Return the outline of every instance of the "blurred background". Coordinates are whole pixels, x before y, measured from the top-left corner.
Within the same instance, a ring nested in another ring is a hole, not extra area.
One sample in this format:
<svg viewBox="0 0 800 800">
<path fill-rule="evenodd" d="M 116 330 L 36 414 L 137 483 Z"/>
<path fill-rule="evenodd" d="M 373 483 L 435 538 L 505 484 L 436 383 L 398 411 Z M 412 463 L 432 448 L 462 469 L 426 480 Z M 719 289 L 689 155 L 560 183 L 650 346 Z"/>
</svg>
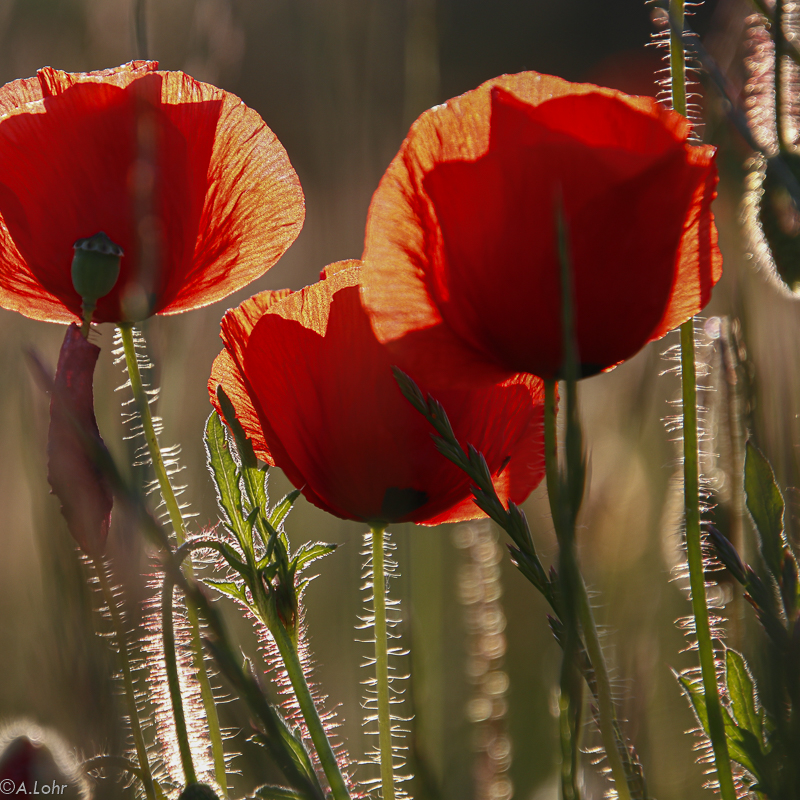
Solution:
<svg viewBox="0 0 800 800">
<path fill-rule="evenodd" d="M 218 522 L 214 491 L 205 467 L 201 430 L 210 409 L 205 388 L 212 360 L 219 350 L 218 323 L 224 311 L 258 290 L 310 284 L 328 262 L 359 257 L 369 198 L 417 114 L 498 74 L 530 69 L 645 94 L 656 93 L 662 52 L 648 44 L 655 27 L 652 10 L 640 0 L 256 0 L 150 0 L 145 3 L 147 56 L 239 95 L 279 135 L 300 177 L 308 203 L 305 229 L 285 257 L 262 280 L 220 304 L 184 316 L 150 320 L 144 328 L 161 395 L 156 411 L 164 418 L 163 444 L 182 444 L 183 475 L 197 530 Z M 391 586 L 403 605 L 408 711 L 417 714 L 409 744 L 410 793 L 418 800 L 551 800 L 557 797 L 557 745 L 553 703 L 561 656 L 546 624 L 547 605 L 510 566 L 501 537 L 489 524 L 478 523 L 430 529 L 398 526 L 393 532 L 401 575 Z M 581 403 L 592 473 L 579 533 L 581 563 L 595 599 L 623 713 L 656 798 L 682 800 L 709 796 L 689 731 L 696 724 L 671 672 L 695 662 L 676 621 L 690 612 L 679 573 L 681 504 L 676 436 L 669 424 L 680 384 L 663 353 L 678 342 L 673 334 L 614 371 L 581 383 Z M 94 633 L 87 579 L 46 482 L 47 400 L 29 378 L 24 351 L 32 348 L 53 368 L 64 330 L 0 310 L 0 509 L 0 722 L 24 718 L 56 730 L 80 756 L 119 752 L 124 740 L 109 648 Z M 747 427 L 772 460 L 784 488 L 798 486 L 799 335 L 797 301 L 777 291 L 746 255 L 738 219 L 747 148 L 729 129 L 711 89 L 697 89 L 707 119 L 701 135 L 720 145 L 721 190 L 716 208 L 726 272 L 699 327 L 709 452 L 704 464 L 717 510 L 708 513 L 724 531 L 751 536 L 736 513 L 736 444 Z M 286 524 L 293 543 L 316 539 L 344 544 L 319 565 L 320 576 L 306 594 L 308 632 L 318 680 L 342 724 L 340 734 L 354 760 L 362 759 L 370 743 L 362 732 L 360 699 L 367 647 L 354 642 L 361 605 L 362 526 L 326 516 L 301 499 Z M 137 57 L 133 0 L 0 0 L 0 82 L 31 75 L 44 64 L 76 72 L 111 67 Z M 691 22 L 733 81 L 741 84 L 744 20 L 753 10 L 746 0 L 719 0 L 699 5 Z M 111 329 L 104 325 L 95 391 L 100 429 L 122 464 L 132 460 L 120 421 L 122 369 L 113 362 Z M 136 627 L 148 564 L 138 533 L 115 519 L 109 552 Z M 235 733 L 235 797 L 271 777 L 260 750 Z M 546 496 L 540 487 L 525 505 L 544 563 L 556 558 Z M 227 617 L 244 651 L 255 657 L 252 629 L 231 606 Z M 735 646 L 751 621 L 735 600 L 728 604 L 730 642 Z M 237 702 L 222 706 L 223 723 L 234 730 L 247 729 L 247 717 Z M 120 797 L 122 786 L 110 780 L 97 785 L 97 797 Z M 588 797 L 601 797 L 603 781 L 587 766 Z M 270 492 L 277 501 L 289 486 L 275 469 Z M 723 582 L 715 596 L 723 604 L 734 594 Z"/>
</svg>

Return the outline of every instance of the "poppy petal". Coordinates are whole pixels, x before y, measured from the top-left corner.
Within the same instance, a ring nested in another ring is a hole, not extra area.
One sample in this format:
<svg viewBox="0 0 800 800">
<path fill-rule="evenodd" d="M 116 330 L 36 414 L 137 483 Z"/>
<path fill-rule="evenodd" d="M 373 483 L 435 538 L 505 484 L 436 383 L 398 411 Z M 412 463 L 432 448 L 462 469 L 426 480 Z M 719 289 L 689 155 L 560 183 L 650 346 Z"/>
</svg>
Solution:
<svg viewBox="0 0 800 800">
<path fill-rule="evenodd" d="M 462 362 L 494 361 L 496 368 L 556 378 L 561 368 L 560 268 L 556 245 L 556 213 L 560 205 L 566 221 L 575 294 L 576 334 L 583 375 L 611 368 L 700 309 L 720 275 L 721 263 L 710 206 L 716 180 L 712 149 L 687 145 L 688 122 L 650 99 L 530 73 L 499 78 L 420 116 L 383 178 L 370 206 L 365 243 L 364 299 L 379 338 L 401 352 L 413 349 L 402 342 L 414 332 L 444 328 L 449 351 L 462 345 Z"/>
<path fill-rule="evenodd" d="M 395 355 L 376 340 L 360 300 L 359 269 L 339 266 L 325 271 L 327 279 L 281 300 L 253 298 L 223 318 L 222 337 L 250 400 L 241 404 L 242 422 L 257 414 L 265 449 L 311 502 L 341 517 L 369 521 L 413 521 L 432 525 L 434 520 L 472 519 L 484 515 L 470 500 L 469 479 L 435 450 L 428 423 L 403 397 L 390 371 Z M 444 403 L 460 436 L 483 451 L 492 472 L 504 473 L 499 483 L 503 496 L 521 501 L 541 479 L 543 466 L 541 442 L 541 381 L 530 376 L 515 376 L 501 385 L 487 381 L 469 390 L 428 382 L 421 385 Z M 435 372 L 429 368 L 424 374 L 429 381 Z M 254 324 L 258 310 L 265 312 Z"/>
<path fill-rule="evenodd" d="M 96 305 L 95 322 L 139 320 L 153 313 L 175 313 L 207 305 L 242 287 L 271 267 L 299 233 L 305 212 L 302 191 L 284 149 L 257 114 L 232 95 L 178 73 L 157 72 L 155 62 L 136 62 L 113 70 L 75 75 L 50 69 L 41 70 L 38 78 L 9 85 L 0 92 L 0 159 L 0 304 L 38 319 L 65 321 L 79 317 L 81 302 L 71 283 L 72 244 L 78 239 L 105 232 L 124 252 L 118 285 Z"/>
</svg>

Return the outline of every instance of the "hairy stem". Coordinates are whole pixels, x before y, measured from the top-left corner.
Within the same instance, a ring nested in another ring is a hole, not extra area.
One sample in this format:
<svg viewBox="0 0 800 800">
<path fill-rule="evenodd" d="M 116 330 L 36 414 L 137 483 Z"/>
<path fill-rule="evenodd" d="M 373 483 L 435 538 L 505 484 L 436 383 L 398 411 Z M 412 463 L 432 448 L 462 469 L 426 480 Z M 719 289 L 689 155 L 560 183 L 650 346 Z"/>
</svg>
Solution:
<svg viewBox="0 0 800 800">
<path fill-rule="evenodd" d="M 165 658 L 165 668 L 180 754 L 186 784 L 197 782 L 187 730 L 183 706 L 175 645 L 175 638 L 173 614 L 173 602 L 174 584 L 169 575 L 165 574 L 162 595 L 162 633 Z"/>
<path fill-rule="evenodd" d="M 391 719 L 388 666 L 388 648 L 386 606 L 386 587 L 384 537 L 384 527 L 376 526 L 371 529 L 372 549 L 373 598 L 374 620 L 376 681 L 380 767 L 382 790 L 382 800 L 394 800 L 395 795 L 392 746 Z"/>
<path fill-rule="evenodd" d="M 121 665 L 125 695 L 128 706 L 132 734 L 136 751 L 140 776 L 148 800 L 156 800 L 156 794 L 138 714 L 134 683 L 131 670 L 129 645 L 124 625 L 116 598 L 110 586 L 103 559 L 93 557 L 92 562 L 97 575 L 103 596 L 111 615 Z"/>
<path fill-rule="evenodd" d="M 545 450 L 547 483 L 552 513 L 559 540 L 562 578 L 565 588 L 562 604 L 565 609 L 569 606 L 582 630 L 588 655 L 594 672 L 598 707 L 598 720 L 603 744 L 618 796 L 622 800 L 631 800 L 627 778 L 618 749 L 617 724 L 609 677 L 586 587 L 579 569 L 575 547 L 575 524 L 578 508 L 565 508 L 563 503 L 578 504 L 578 489 L 559 493 L 551 492 L 551 485 L 556 488 L 560 485 L 557 457 L 555 399 L 555 380 L 546 380 L 545 385 Z M 578 424 L 574 381 L 569 381 L 567 387 L 568 427 L 575 428 Z M 580 437 L 573 434 L 571 438 L 576 439 L 568 449 L 567 471 L 578 469 L 571 462 L 580 457 Z M 580 481 L 567 479 L 566 486 L 578 487 Z M 571 648 L 571 656 L 574 662 L 577 645 L 576 641 Z"/>
<path fill-rule="evenodd" d="M 184 543 L 186 536 L 183 518 L 166 470 L 154 426 L 147 396 L 143 385 L 134 343 L 132 325 L 120 324 L 119 329 L 123 344 L 128 372 L 135 403 L 141 418 L 145 437 L 155 473 L 179 546 Z M 223 794 L 227 793 L 226 769 L 220 724 L 203 654 L 199 622 L 195 608 L 187 600 L 187 614 L 190 625 L 194 667 L 200 688 L 213 754 L 215 779 Z M 190 556 L 183 567 L 188 578 L 194 575 Z M 175 658 L 174 649 L 171 654 L 165 654 L 165 658 Z"/>
<path fill-rule="evenodd" d="M 337 760 L 315 705 L 303 671 L 296 645 L 280 620 L 276 620 L 269 628 L 273 636 L 294 692 L 321 765 L 329 784 L 333 800 L 350 800 L 350 795 L 343 777 Z"/>
<path fill-rule="evenodd" d="M 689 569 L 692 605 L 704 693 L 708 716 L 709 736 L 712 744 L 721 797 L 725 800 L 735 800 L 736 796 L 724 727 L 724 721 L 718 691 L 715 661 L 706 596 L 701 537 L 699 499 L 699 458 L 697 424 L 695 360 L 693 319 L 681 325 L 681 353 L 684 457 L 684 494 L 687 558 Z"/>
<path fill-rule="evenodd" d="M 722 800 L 735 800 L 736 795 L 732 774 L 717 683 L 715 662 L 706 597 L 701 539 L 699 497 L 699 458 L 697 424 L 696 385 L 693 318 L 683 323 L 680 328 L 684 459 L 684 494 L 687 555 L 690 577 L 691 596 L 708 719 L 709 731 Z M 684 0 L 670 0 L 670 14 L 679 24 L 671 31 L 670 46 L 671 96 L 673 109 L 686 117 L 687 111 L 685 69 L 685 58 L 681 33 L 684 23 Z"/>
</svg>

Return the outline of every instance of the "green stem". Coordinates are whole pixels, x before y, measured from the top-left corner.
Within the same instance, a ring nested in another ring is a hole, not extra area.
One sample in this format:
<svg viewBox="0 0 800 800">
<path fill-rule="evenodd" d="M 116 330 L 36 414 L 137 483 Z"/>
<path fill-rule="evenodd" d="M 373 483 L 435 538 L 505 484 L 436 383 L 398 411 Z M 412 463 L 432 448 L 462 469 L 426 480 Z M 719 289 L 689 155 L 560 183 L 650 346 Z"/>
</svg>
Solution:
<svg viewBox="0 0 800 800">
<path fill-rule="evenodd" d="M 684 497 L 687 551 L 692 603 L 707 713 L 709 731 L 722 800 L 735 800 L 736 796 L 724 727 L 724 723 L 718 691 L 715 662 L 706 597 L 700 526 L 699 491 L 699 457 L 697 423 L 694 324 L 692 318 L 680 326 L 684 460 Z M 681 34 L 684 23 L 684 0 L 670 0 L 670 14 L 677 24 L 672 30 L 670 40 L 670 62 L 672 105 L 674 110 L 685 116 L 687 111 L 685 71 L 685 59 Z"/>
<path fill-rule="evenodd" d="M 141 418 L 145 437 L 155 473 L 179 546 L 184 543 L 186 536 L 183 518 L 166 470 L 152 419 L 148 400 L 142 381 L 135 349 L 131 324 L 120 324 L 119 329 L 123 344 L 128 372 L 135 403 Z M 194 667 L 200 688 L 212 749 L 216 784 L 227 795 L 226 767 L 220 725 L 213 694 L 205 664 L 198 617 L 194 607 L 187 599 L 187 615 L 190 625 Z M 190 556 L 185 563 L 184 571 L 188 578 L 194 575 Z M 174 649 L 171 654 L 165 654 L 166 658 L 175 658 Z"/>
<path fill-rule="evenodd" d="M 321 765 L 329 784 L 333 800 L 350 800 L 350 795 L 324 727 L 318 713 L 305 677 L 296 646 L 280 619 L 268 628 L 273 636 L 291 684 Z"/>
<path fill-rule="evenodd" d="M 384 539 L 384 527 L 376 526 L 371 528 L 372 548 L 372 573 L 374 621 L 376 682 L 382 800 L 394 800 L 395 795 L 392 744 L 390 700 L 388 668 L 388 645 L 386 607 L 386 585 Z"/>
<path fill-rule="evenodd" d="M 576 616 L 583 633 L 587 651 L 595 677 L 599 728 L 619 800 L 631 800 L 627 778 L 618 749 L 617 724 L 609 677 L 586 587 L 579 569 L 575 547 L 575 524 L 578 508 L 564 508 L 562 502 L 579 505 L 582 483 L 580 476 L 566 482 L 573 490 L 561 493 L 561 503 L 551 490 L 551 486 L 559 487 L 559 477 L 556 439 L 555 380 L 545 380 L 545 450 L 547 483 L 552 515 L 554 519 L 559 540 L 562 579 L 565 589 L 562 604 L 567 616 Z M 577 417 L 575 381 L 569 381 L 567 387 L 567 403 L 568 427 L 573 430 L 568 455 L 567 471 L 576 472 L 579 468 L 572 461 L 581 458 L 580 449 L 579 423 Z M 577 651 L 577 641 L 570 649 L 573 662 Z M 565 628 L 569 637 L 570 622 L 565 618 Z"/>
<path fill-rule="evenodd" d="M 175 645 L 175 638 L 173 614 L 173 605 L 174 583 L 168 574 L 165 574 L 162 595 L 162 631 L 166 673 L 180 755 L 186 784 L 196 783 L 197 779 L 192 757 L 191 748 L 189 743 L 183 706 Z"/>
<path fill-rule="evenodd" d="M 576 568 L 577 609 L 587 651 L 594 671 L 597 690 L 598 712 L 598 720 L 603 744 L 614 781 L 619 800 L 630 800 L 630 794 L 625 771 L 619 752 L 619 742 L 616 733 L 617 723 L 609 676 L 585 584 L 579 571 Z"/>
<path fill-rule="evenodd" d="M 673 109 L 685 117 L 687 116 L 686 82 L 685 75 L 685 54 L 683 46 L 682 36 L 685 20 L 684 0 L 669 0 L 669 14 L 672 21 L 670 40 L 670 50 L 669 59 L 671 82 L 671 100 Z"/>
<path fill-rule="evenodd" d="M 545 419 L 544 438 L 545 452 L 546 484 L 554 525 L 558 526 L 561 521 L 555 517 L 560 508 L 558 489 L 559 485 L 557 447 L 556 426 L 556 415 L 557 411 L 556 388 L 557 382 L 553 379 L 546 379 L 544 383 L 545 393 Z"/>
<path fill-rule="evenodd" d="M 699 456 L 697 426 L 696 385 L 693 318 L 681 325 L 681 353 L 684 457 L 684 492 L 686 539 L 692 603 L 704 693 L 708 717 L 709 736 L 712 744 L 721 797 L 725 800 L 735 800 L 736 795 L 732 774 L 717 683 L 716 669 L 706 597 L 704 569 L 701 542 L 699 495 Z"/>
<path fill-rule="evenodd" d="M 130 663 L 129 644 L 117 602 L 109 583 L 104 564 L 100 558 L 93 557 L 92 562 L 99 581 L 102 593 L 112 618 L 122 670 L 124 689 L 129 711 L 130 724 L 140 770 L 140 775 L 148 800 L 156 800 L 156 794 L 138 714 L 134 685 Z"/>
<path fill-rule="evenodd" d="M 775 0 L 772 22 L 770 29 L 774 44 L 774 65 L 773 74 L 775 98 L 775 126 L 780 152 L 786 152 L 789 148 L 785 133 L 786 105 L 784 73 L 784 67 L 783 62 L 786 49 L 786 38 L 784 32 L 784 7 L 783 0 Z"/>
</svg>

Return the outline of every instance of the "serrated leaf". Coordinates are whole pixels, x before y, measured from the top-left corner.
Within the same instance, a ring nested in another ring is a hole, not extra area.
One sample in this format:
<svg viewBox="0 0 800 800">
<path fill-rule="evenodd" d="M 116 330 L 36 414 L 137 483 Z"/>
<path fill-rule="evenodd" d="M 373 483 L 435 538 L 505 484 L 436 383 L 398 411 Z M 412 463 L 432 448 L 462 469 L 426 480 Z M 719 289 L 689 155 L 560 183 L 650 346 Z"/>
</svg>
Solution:
<svg viewBox="0 0 800 800">
<path fill-rule="evenodd" d="M 243 467 L 242 474 L 242 479 L 249 503 L 252 510 L 258 510 L 260 516 L 256 518 L 256 525 L 263 539 L 267 537 L 260 518 L 268 519 L 268 468 L 264 468 L 252 467 Z"/>
<path fill-rule="evenodd" d="M 287 494 L 272 510 L 269 517 L 269 522 L 272 527 L 277 530 L 291 509 L 294 503 L 301 493 L 300 490 L 295 489 Z"/>
<path fill-rule="evenodd" d="M 235 413 L 235 408 L 220 384 L 217 388 L 217 398 L 225 420 L 233 435 L 240 460 L 244 468 L 255 468 L 257 464 L 257 460 L 250 439 L 248 438 Z"/>
<path fill-rule="evenodd" d="M 306 543 L 300 547 L 294 557 L 292 562 L 294 570 L 299 573 L 312 562 L 333 552 L 337 549 L 339 545 L 334 543 L 329 544 L 321 543 Z"/>
<path fill-rule="evenodd" d="M 242 515 L 242 498 L 239 482 L 238 468 L 230 452 L 224 426 L 219 414 L 215 411 L 209 416 L 205 429 L 204 439 L 208 460 L 208 464 L 216 487 L 218 503 L 243 550 L 251 549 L 252 545 L 246 533 L 247 529 Z"/>
<path fill-rule="evenodd" d="M 204 578 L 203 582 L 210 587 L 249 606 L 243 584 L 237 584 L 233 582 L 210 578 Z"/>
<path fill-rule="evenodd" d="M 782 552 L 788 543 L 784 534 L 784 499 L 776 482 L 772 468 L 768 460 L 752 442 L 748 441 L 746 445 L 745 472 L 745 483 L 746 505 L 751 515 L 758 533 L 761 545 L 761 551 L 768 568 L 777 580 L 780 574 Z"/>
<path fill-rule="evenodd" d="M 255 789 L 254 797 L 263 800 L 305 800 L 305 795 L 295 790 L 286 787 L 266 785 Z"/>
<path fill-rule="evenodd" d="M 298 601 L 302 596 L 305 591 L 310 584 L 317 576 L 315 575 L 301 578 L 296 582 L 295 587 L 295 591 Z"/>
<path fill-rule="evenodd" d="M 762 741 L 762 729 L 761 716 L 756 706 L 755 689 L 752 679 L 743 656 L 729 648 L 726 652 L 726 684 L 731 703 L 731 709 L 739 726 L 751 732 L 758 740 Z"/>
<path fill-rule="evenodd" d="M 730 758 L 735 761 L 759 780 L 763 780 L 764 766 L 762 755 L 758 742 L 751 732 L 738 726 L 727 708 L 721 706 L 725 732 Z M 707 708 L 704 693 L 701 686 L 678 674 L 678 680 L 690 701 L 696 716 L 706 736 L 709 737 L 709 729 Z"/>
</svg>

